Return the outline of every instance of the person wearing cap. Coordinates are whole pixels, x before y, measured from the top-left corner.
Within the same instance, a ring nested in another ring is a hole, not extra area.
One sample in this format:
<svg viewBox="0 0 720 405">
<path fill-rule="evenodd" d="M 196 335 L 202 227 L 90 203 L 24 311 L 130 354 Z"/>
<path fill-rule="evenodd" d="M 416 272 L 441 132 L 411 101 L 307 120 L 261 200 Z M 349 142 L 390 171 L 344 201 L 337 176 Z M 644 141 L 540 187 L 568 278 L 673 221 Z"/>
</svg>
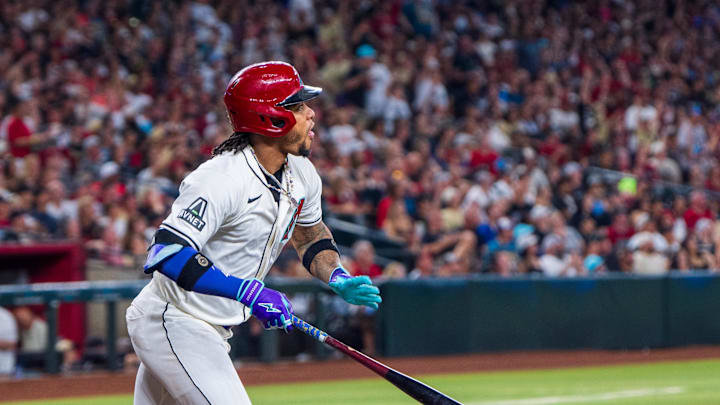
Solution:
<svg viewBox="0 0 720 405">
<path fill-rule="evenodd" d="M 600 273 L 606 271 L 606 270 L 603 258 L 600 255 L 592 254 L 585 257 L 583 261 L 583 265 L 586 271 L 591 274 L 595 274 Z"/>
<path fill-rule="evenodd" d="M 371 45 L 367 44 L 362 44 L 356 49 L 354 63 L 344 81 L 343 91 L 340 97 L 342 104 L 349 104 L 361 108 L 365 108 L 366 98 L 366 94 L 369 89 L 370 83 L 370 72 L 371 68 L 375 62 L 375 58 L 377 53 Z"/>
<path fill-rule="evenodd" d="M 485 257 L 484 262 L 488 263 L 491 262 L 495 254 L 502 251 L 517 253 L 518 251 L 515 238 L 513 234 L 513 222 L 507 217 L 500 217 L 497 222 L 498 233 L 496 237 L 488 243 L 484 257 Z"/>
<path fill-rule="evenodd" d="M 572 253 L 568 254 L 564 252 L 564 241 L 560 236 L 552 234 L 545 237 L 542 243 L 544 253 L 539 259 L 540 268 L 543 274 L 550 277 L 562 277 L 575 276 L 580 274 L 584 271 L 582 260 L 576 253 Z"/>
<path fill-rule="evenodd" d="M 283 62 L 263 62 L 246 67 L 233 76 L 225 91 L 224 100 L 233 133 L 212 151 L 214 156 L 184 178 L 170 212 L 154 235 L 143 271 L 152 275 L 152 280 L 133 301 L 126 314 L 129 335 L 141 364 L 136 378 L 134 404 L 162 404 L 171 396 L 175 403 L 227 405 L 250 404 L 250 400 L 228 354 L 232 327 L 255 317 L 265 328 L 289 331 L 300 322 L 294 315 L 291 303 L 283 293 L 266 287 L 263 280 L 287 243 L 292 243 L 305 268 L 347 302 L 377 309 L 382 298 L 368 276 L 351 276 L 344 268 L 331 233 L 323 222 L 321 204 L 322 182 L 315 168 L 308 158 L 314 141 L 315 112 L 307 103 L 321 94 L 321 88 L 304 85 L 295 67 Z"/>
</svg>

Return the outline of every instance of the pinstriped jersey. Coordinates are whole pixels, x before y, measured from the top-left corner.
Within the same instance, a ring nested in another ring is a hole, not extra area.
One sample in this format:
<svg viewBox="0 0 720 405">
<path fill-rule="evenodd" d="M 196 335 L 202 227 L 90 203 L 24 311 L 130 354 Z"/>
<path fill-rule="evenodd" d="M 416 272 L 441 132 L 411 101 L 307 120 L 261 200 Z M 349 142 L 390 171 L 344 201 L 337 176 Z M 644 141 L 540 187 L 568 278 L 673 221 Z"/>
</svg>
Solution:
<svg viewBox="0 0 720 405">
<path fill-rule="evenodd" d="M 283 171 L 282 184 L 264 170 L 249 146 L 235 154 L 227 152 L 208 160 L 188 175 L 181 183 L 178 197 L 174 202 L 170 213 L 160 227 L 176 234 L 213 261 L 217 268 L 226 274 L 241 278 L 264 278 L 284 246 L 290 239 L 295 225 L 310 226 L 319 223 L 322 217 L 321 204 L 322 183 L 316 169 L 307 158 L 287 155 L 287 168 Z M 238 302 L 224 298 L 187 291 L 181 288 L 172 280 L 159 272 L 154 272 L 150 287 L 155 293 L 183 311 L 212 324 L 221 325 L 233 325 L 241 323 L 250 317 L 250 309 Z M 276 201 L 270 181 L 278 188 L 289 191 L 290 197 L 278 192 L 280 201 Z"/>
</svg>

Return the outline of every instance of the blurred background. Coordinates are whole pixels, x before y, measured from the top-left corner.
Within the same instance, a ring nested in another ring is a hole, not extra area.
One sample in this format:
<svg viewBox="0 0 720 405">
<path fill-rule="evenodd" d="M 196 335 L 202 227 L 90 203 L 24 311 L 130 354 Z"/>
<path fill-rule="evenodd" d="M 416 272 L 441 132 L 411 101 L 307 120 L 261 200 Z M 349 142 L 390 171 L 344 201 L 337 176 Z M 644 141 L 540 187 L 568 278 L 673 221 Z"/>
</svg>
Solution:
<svg viewBox="0 0 720 405">
<path fill-rule="evenodd" d="M 323 87 L 324 95 L 310 105 L 317 113 L 312 159 L 324 182 L 323 210 L 351 274 L 371 276 L 383 289 L 384 305 L 377 314 L 338 301 L 308 275 L 293 250 L 287 248 L 272 270 L 269 283 L 290 292 L 297 312 L 370 355 L 402 356 L 538 349 L 637 349 L 720 343 L 719 294 L 720 236 L 720 7 L 714 0 L 503 0 L 475 1 L 423 0 L 144 1 L 138 0 L 2 0 L 0 12 L 0 306 L 0 374 L 19 379 L 47 371 L 72 373 L 111 368 L 133 370 L 137 365 L 124 326 L 124 308 L 147 280 L 141 270 L 150 238 L 168 212 L 182 178 L 200 164 L 231 133 L 221 96 L 230 77 L 241 67 L 267 59 L 292 62 L 306 83 Z M 259 324 L 251 322 L 235 330 L 232 357 L 239 362 L 323 359 L 334 356 L 301 336 L 263 333 Z M 446 307 L 463 308 L 463 313 L 448 316 Z M 47 286 L 43 282 L 84 282 Z M 438 330 L 426 331 L 430 319 Z"/>
</svg>

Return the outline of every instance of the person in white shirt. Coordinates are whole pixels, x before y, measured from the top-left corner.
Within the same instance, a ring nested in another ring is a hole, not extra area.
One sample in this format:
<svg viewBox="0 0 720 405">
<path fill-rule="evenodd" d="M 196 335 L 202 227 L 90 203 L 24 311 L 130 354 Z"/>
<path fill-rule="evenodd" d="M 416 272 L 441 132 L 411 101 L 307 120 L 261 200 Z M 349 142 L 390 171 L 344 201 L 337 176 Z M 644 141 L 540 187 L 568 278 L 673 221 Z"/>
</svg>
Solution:
<svg viewBox="0 0 720 405">
<path fill-rule="evenodd" d="M 357 151 L 363 150 L 365 146 L 359 138 L 357 128 L 351 124 L 351 113 L 349 109 L 340 109 L 336 111 L 338 122 L 329 128 L 328 135 L 330 139 L 337 149 L 338 153 L 343 156 L 347 156 Z"/>
<path fill-rule="evenodd" d="M 13 312 L 20 330 L 20 350 L 23 352 L 42 352 L 46 350 L 48 329 L 47 322 L 37 316 L 26 306 L 14 308 Z"/>
<path fill-rule="evenodd" d="M 545 252 L 539 259 L 540 269 L 545 276 L 554 277 L 570 277 L 579 275 L 583 272 L 582 259 L 575 253 L 569 254 L 563 253 L 563 242 L 561 238 L 556 235 L 548 235 L 543 242 L 543 248 Z"/>
<path fill-rule="evenodd" d="M 626 129 L 633 131 L 637 129 L 640 121 L 649 121 L 654 122 L 657 118 L 657 109 L 642 96 L 636 95 L 631 106 L 626 109 L 624 119 Z"/>
<path fill-rule="evenodd" d="M 391 134 L 394 132 L 395 122 L 399 120 L 408 120 L 411 116 L 411 111 L 408 103 L 406 99 L 403 87 L 397 83 L 391 86 L 389 93 L 390 93 L 384 110 L 385 130 L 386 133 Z"/>
<path fill-rule="evenodd" d="M 0 308 L 0 376 L 11 374 L 15 368 L 16 356 L 16 352 L 15 352 L 18 340 L 18 333 L 16 321 L 11 312 L 1 307 Z"/>
</svg>

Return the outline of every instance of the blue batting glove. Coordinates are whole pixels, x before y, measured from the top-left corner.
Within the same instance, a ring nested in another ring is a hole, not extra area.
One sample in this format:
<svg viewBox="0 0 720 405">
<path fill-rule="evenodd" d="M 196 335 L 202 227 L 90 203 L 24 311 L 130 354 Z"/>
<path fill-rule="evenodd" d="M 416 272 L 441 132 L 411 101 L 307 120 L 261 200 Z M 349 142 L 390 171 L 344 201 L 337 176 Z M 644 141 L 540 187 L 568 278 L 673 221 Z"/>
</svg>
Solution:
<svg viewBox="0 0 720 405">
<path fill-rule="evenodd" d="M 372 282 L 368 276 L 363 276 L 351 277 L 344 268 L 338 267 L 332 274 L 328 283 L 329 287 L 337 294 L 343 298 L 347 303 L 358 305 L 364 305 L 378 310 L 378 305 L 382 300 L 379 294 L 379 290 Z"/>
<path fill-rule="evenodd" d="M 260 320 L 265 329 L 283 329 L 287 332 L 293 329 L 292 319 L 293 311 L 291 304 L 285 295 L 281 292 L 265 287 L 262 281 L 253 278 L 253 279 L 244 280 L 237 295 L 237 300 L 251 308 L 251 314 Z"/>
</svg>

